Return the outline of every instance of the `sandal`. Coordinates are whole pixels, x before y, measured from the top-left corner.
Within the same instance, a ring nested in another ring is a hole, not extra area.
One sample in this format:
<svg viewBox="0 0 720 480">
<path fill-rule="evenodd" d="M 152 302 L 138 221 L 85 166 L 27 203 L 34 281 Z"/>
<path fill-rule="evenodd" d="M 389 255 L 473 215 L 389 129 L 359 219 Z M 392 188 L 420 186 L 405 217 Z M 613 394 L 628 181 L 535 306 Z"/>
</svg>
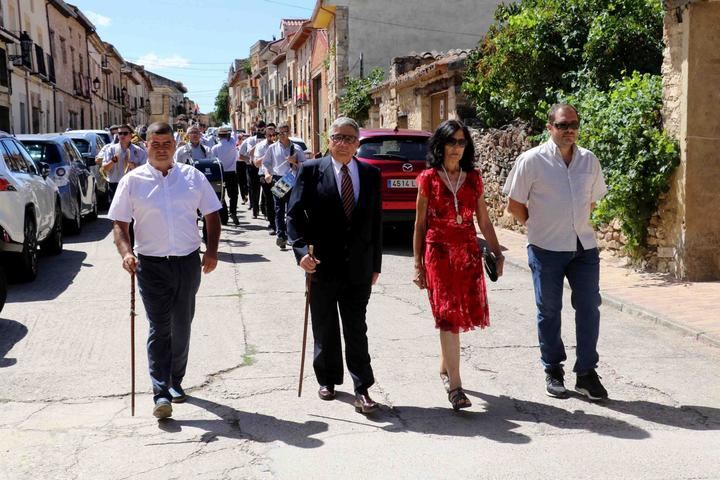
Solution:
<svg viewBox="0 0 720 480">
<path fill-rule="evenodd" d="M 448 392 L 448 398 L 451 404 L 454 411 L 458 411 L 458 410 L 472 406 L 471 402 L 465 394 L 461 386 L 455 389 Z"/>
<path fill-rule="evenodd" d="M 449 393 L 450 391 L 450 382 L 448 374 L 445 372 L 440 372 L 440 378 L 442 382 L 446 392 Z"/>
</svg>

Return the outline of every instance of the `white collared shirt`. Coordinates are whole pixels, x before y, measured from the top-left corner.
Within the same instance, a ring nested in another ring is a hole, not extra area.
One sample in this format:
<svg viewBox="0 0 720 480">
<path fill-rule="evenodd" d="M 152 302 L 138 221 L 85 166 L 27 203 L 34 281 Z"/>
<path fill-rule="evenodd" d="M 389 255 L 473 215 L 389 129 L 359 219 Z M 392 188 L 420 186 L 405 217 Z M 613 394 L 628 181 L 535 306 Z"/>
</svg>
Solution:
<svg viewBox="0 0 720 480">
<path fill-rule="evenodd" d="M 166 176 L 148 163 L 131 171 L 120 181 L 108 213 L 110 219 L 125 222 L 135 221 L 135 253 L 151 256 L 180 256 L 187 255 L 200 248 L 201 240 L 197 223 L 197 210 L 201 212 L 203 216 L 219 210 L 221 205 L 212 186 L 201 172 L 192 166 L 175 163 Z"/>
<path fill-rule="evenodd" d="M 566 165 L 556 144 L 552 139 L 547 142 L 523 153 L 518 157 L 502 191 L 514 200 L 527 206 L 529 215 L 527 222 L 528 243 L 550 251 L 575 251 L 578 237 L 584 249 L 591 249 L 597 246 L 595 233 L 590 222 L 591 204 L 601 199 L 607 192 L 599 161 L 592 152 L 579 146 L 575 146 L 570 164 Z"/>
<path fill-rule="evenodd" d="M 245 156 L 249 156 L 248 151 L 255 147 L 258 141 L 257 136 L 252 136 L 247 138 L 243 141 L 238 149 L 239 154 Z M 244 161 L 249 165 L 252 159 Z"/>
<path fill-rule="evenodd" d="M 173 158 L 175 162 L 193 165 L 195 160 L 202 160 L 208 158 L 210 155 L 210 149 L 206 147 L 200 142 L 195 147 L 190 142 L 178 148 L 175 153 Z"/>
<path fill-rule="evenodd" d="M 236 163 L 239 158 L 237 149 L 234 142 L 230 140 L 221 139 L 219 143 L 212 147 L 211 151 L 211 155 L 219 159 L 225 172 L 236 172 Z"/>
<path fill-rule="evenodd" d="M 113 145 L 106 150 L 103 161 L 103 166 L 113 162 L 113 158 L 117 157 L 117 161 L 111 170 L 107 174 L 107 181 L 111 183 L 118 183 L 126 173 L 127 165 L 127 160 L 137 166 L 146 164 L 147 154 L 143 149 L 136 146 L 131 143 L 127 150 L 123 150 L 120 143 Z"/>
<path fill-rule="evenodd" d="M 269 148 L 273 145 L 268 143 L 266 138 L 255 145 L 254 160 L 262 159 L 264 162 L 264 158 Z M 263 162 L 259 168 L 258 176 L 263 176 L 266 170 Z"/>
<path fill-rule="evenodd" d="M 292 170 L 292 166 L 288 161 L 288 157 L 290 156 L 291 146 L 294 150 L 294 154 L 299 165 L 305 161 L 304 153 L 301 148 L 291 142 L 288 147 L 284 147 L 280 141 L 274 143 L 267 149 L 263 163 L 265 169 L 275 176 L 283 176 Z"/>
<path fill-rule="evenodd" d="M 355 159 L 352 159 L 348 164 L 348 168 L 352 183 L 356 205 L 359 197 L 360 184 L 358 167 Z M 343 176 L 342 169 L 343 164 L 331 157 L 337 186 L 340 197 L 342 200 L 342 180 Z"/>
</svg>

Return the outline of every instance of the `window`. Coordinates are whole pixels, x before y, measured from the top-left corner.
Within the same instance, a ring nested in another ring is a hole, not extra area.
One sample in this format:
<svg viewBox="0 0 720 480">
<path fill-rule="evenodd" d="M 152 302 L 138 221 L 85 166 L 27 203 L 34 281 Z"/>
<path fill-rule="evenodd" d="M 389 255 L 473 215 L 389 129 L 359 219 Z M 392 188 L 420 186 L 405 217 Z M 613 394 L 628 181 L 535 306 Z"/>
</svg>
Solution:
<svg viewBox="0 0 720 480">
<path fill-rule="evenodd" d="M 6 53 L 4 49 L 0 49 L 0 86 L 9 87 L 9 82 L 7 64 L 7 58 Z"/>
<path fill-rule="evenodd" d="M 35 162 L 45 162 L 51 165 L 61 164 L 65 164 L 62 157 L 55 144 L 51 143 L 27 141 L 23 143 L 32 158 Z"/>
<path fill-rule="evenodd" d="M 44 51 L 40 45 L 36 44 L 35 45 L 37 72 L 43 76 L 47 76 L 47 73 L 45 65 L 45 56 Z"/>
<path fill-rule="evenodd" d="M 37 166 L 30 155 L 28 153 L 26 149 L 20 144 L 15 143 L 20 153 L 28 167 L 28 172 L 38 175 L 40 174 Z"/>
<path fill-rule="evenodd" d="M 363 142 L 358 149 L 357 156 L 363 158 L 381 160 L 397 160 L 401 161 L 416 160 L 425 160 L 427 153 L 426 137 L 394 137 L 378 137 L 370 138 Z"/>
<path fill-rule="evenodd" d="M 60 41 L 61 57 L 64 65 L 67 65 L 67 56 L 66 43 L 65 38 L 61 37 L 60 36 Z"/>
<path fill-rule="evenodd" d="M 27 165 L 20 152 L 17 145 L 10 139 L 2 140 L 2 144 L 6 151 L 6 163 L 11 171 L 17 173 L 29 173 L 28 165 Z"/>
<path fill-rule="evenodd" d="M 4 131 L 8 132 L 11 130 L 10 123 L 10 109 L 4 106 L 0 106 L 0 131 Z"/>
</svg>

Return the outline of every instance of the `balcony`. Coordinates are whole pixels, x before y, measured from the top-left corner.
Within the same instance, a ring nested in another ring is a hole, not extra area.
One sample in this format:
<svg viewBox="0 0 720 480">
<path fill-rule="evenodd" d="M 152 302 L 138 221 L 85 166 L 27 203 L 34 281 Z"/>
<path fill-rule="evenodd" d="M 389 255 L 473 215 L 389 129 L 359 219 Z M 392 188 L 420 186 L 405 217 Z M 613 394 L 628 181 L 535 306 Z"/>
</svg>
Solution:
<svg viewBox="0 0 720 480">
<path fill-rule="evenodd" d="M 256 87 L 248 87 L 242 89 L 241 98 L 241 102 L 251 104 L 256 104 L 259 98 Z"/>
<path fill-rule="evenodd" d="M 103 55 L 101 61 L 101 69 L 103 73 L 112 73 L 112 69 L 110 66 L 109 58 L 105 55 Z"/>
</svg>

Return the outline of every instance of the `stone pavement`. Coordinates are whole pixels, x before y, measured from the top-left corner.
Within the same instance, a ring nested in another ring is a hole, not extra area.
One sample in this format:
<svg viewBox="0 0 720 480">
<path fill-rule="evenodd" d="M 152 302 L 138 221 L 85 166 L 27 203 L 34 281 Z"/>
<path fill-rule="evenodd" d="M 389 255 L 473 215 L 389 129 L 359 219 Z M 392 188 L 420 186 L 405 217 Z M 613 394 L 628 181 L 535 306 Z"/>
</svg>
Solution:
<svg viewBox="0 0 720 480">
<path fill-rule="evenodd" d="M 601 271 L 600 286 L 604 304 L 612 306 L 622 311 L 649 319 L 657 323 L 677 330 L 683 334 L 716 346 L 720 346 L 720 282 L 680 282 L 665 274 L 654 274 L 637 272 L 626 266 L 623 259 L 601 253 Z M 508 263 L 527 269 L 526 236 L 513 231 L 501 228 L 495 228 Z"/>
</svg>

